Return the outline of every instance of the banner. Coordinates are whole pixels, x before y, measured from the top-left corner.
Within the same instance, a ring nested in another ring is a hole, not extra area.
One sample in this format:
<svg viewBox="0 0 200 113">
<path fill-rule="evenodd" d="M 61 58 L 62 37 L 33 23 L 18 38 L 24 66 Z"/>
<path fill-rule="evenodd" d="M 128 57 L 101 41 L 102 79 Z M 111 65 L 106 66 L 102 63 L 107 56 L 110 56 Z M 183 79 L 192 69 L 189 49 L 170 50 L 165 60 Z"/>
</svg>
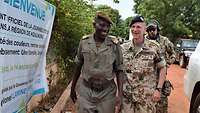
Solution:
<svg viewBox="0 0 200 113">
<path fill-rule="evenodd" d="M 0 0 L 0 92 L 0 101 L 1 99 L 0 113 L 12 113 L 25 112 L 25 109 L 28 102 L 33 95 L 46 93 L 48 90 L 47 82 L 45 74 L 46 58 L 46 54 L 53 24 L 55 13 L 56 7 L 43 0 Z"/>
</svg>

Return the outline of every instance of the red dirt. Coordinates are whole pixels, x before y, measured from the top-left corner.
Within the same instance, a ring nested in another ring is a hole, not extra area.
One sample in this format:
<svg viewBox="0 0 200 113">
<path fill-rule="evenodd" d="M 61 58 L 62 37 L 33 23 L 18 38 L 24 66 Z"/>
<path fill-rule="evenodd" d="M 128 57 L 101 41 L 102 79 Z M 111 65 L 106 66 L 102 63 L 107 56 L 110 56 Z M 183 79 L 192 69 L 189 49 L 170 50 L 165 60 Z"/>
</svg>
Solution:
<svg viewBox="0 0 200 113">
<path fill-rule="evenodd" d="M 184 93 L 184 83 L 183 85 L 184 78 L 183 80 L 184 76 L 184 75 L 186 71 L 187 70 L 179 67 L 181 66 L 175 65 L 171 65 L 169 69 L 168 70 L 167 80 L 168 78 L 172 83 L 174 87 L 174 90 L 173 90 L 171 95 L 169 97 L 169 107 L 168 109 L 169 113 L 188 113 L 189 111 L 189 102 L 187 98 Z"/>
</svg>

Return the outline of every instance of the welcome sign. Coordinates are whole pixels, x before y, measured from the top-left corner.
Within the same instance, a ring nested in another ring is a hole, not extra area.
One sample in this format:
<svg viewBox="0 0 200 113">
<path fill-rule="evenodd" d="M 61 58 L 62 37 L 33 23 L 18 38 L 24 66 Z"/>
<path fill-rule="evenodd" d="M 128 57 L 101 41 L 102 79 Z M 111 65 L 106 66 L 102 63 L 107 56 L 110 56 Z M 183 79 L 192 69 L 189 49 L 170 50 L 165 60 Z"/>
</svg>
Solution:
<svg viewBox="0 0 200 113">
<path fill-rule="evenodd" d="M 43 0 L 0 0 L 0 92 L 0 106 L 0 113 L 9 113 L 26 112 L 26 106 L 28 102 L 33 95 L 46 93 L 48 90 L 47 82 L 45 74 L 46 58 L 46 54 L 50 38 L 52 28 L 55 14 L 55 7 L 49 3 Z"/>
</svg>

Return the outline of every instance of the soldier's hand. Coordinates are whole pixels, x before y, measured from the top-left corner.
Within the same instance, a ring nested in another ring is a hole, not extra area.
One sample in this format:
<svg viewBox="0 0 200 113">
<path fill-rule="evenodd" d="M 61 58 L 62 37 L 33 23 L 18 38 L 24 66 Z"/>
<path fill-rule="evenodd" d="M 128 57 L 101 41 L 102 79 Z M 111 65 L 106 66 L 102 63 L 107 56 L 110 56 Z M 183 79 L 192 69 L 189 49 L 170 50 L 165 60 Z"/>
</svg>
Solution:
<svg viewBox="0 0 200 113">
<path fill-rule="evenodd" d="M 175 58 L 173 57 L 169 59 L 167 59 L 167 64 L 170 65 L 174 63 L 175 62 Z"/>
<path fill-rule="evenodd" d="M 75 89 L 72 88 L 70 94 L 70 96 L 73 102 L 75 103 L 77 99 L 77 97 Z"/>
<path fill-rule="evenodd" d="M 158 102 L 160 100 L 161 94 L 158 90 L 155 90 L 153 94 L 153 98 L 152 96 L 153 101 Z"/>
<path fill-rule="evenodd" d="M 116 100 L 115 113 L 120 113 L 121 112 L 122 104 L 122 98 L 118 96 L 116 96 Z"/>
<path fill-rule="evenodd" d="M 173 58 L 175 57 L 171 58 L 170 62 L 172 65 L 175 61 L 175 58 Z"/>
</svg>

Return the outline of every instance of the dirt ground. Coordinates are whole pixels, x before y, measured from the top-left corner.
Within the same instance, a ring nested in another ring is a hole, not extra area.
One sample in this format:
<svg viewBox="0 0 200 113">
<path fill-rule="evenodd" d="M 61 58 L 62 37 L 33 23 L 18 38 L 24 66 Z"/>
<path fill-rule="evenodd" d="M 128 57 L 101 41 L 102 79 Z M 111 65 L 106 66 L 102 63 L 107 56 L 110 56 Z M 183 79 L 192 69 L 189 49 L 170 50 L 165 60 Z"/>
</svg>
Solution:
<svg viewBox="0 0 200 113">
<path fill-rule="evenodd" d="M 167 79 L 171 81 L 173 85 L 174 89 L 169 97 L 169 104 L 168 113 L 188 113 L 189 109 L 189 103 L 184 93 L 183 85 L 183 81 L 184 75 L 186 71 L 187 70 L 179 67 L 181 66 L 175 65 L 171 65 L 169 69 L 168 68 L 168 72 Z M 75 113 L 71 103 L 70 101 L 67 105 L 68 106 L 66 111 L 71 111 L 71 113 Z M 65 112 L 68 113 L 70 112 Z"/>
<path fill-rule="evenodd" d="M 169 113 L 189 113 L 189 102 L 187 98 L 184 93 L 184 86 L 183 81 L 184 75 L 186 71 L 187 70 L 179 67 L 181 66 L 175 65 L 171 65 L 169 69 L 168 70 L 167 80 L 168 78 L 172 83 L 174 87 L 174 90 L 173 90 L 171 95 L 169 97 Z"/>
</svg>

